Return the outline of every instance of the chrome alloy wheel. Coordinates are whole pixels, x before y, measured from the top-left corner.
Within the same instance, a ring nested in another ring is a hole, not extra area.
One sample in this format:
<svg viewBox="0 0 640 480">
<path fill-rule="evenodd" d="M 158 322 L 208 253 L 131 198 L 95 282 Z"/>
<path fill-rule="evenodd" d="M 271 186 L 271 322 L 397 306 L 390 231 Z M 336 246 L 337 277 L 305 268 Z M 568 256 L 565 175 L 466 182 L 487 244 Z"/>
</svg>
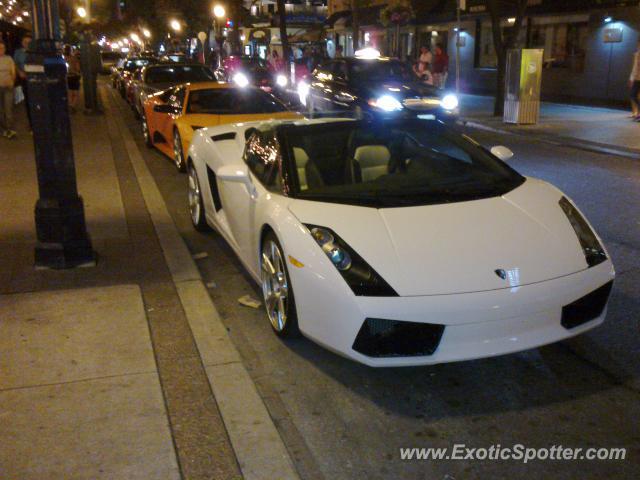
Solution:
<svg viewBox="0 0 640 480">
<path fill-rule="evenodd" d="M 150 137 L 149 130 L 146 118 L 143 114 L 142 119 L 142 130 L 143 136 L 145 143 L 149 143 L 150 141 Z"/>
<path fill-rule="evenodd" d="M 189 210 L 193 224 L 198 225 L 201 221 L 202 209 L 201 211 L 200 190 L 199 182 L 196 171 L 194 167 L 190 166 L 188 174 L 188 202 Z"/>
<path fill-rule="evenodd" d="M 268 316 L 273 328 L 278 332 L 282 332 L 287 325 L 287 316 L 289 285 L 282 253 L 279 246 L 271 239 L 267 239 L 264 243 L 262 248 L 261 263 L 261 274 L 263 295 Z"/>
<path fill-rule="evenodd" d="M 177 168 L 180 172 L 184 171 L 184 161 L 181 142 L 180 136 L 177 130 L 174 133 L 174 143 L 173 147 L 174 153 L 174 162 Z"/>
</svg>

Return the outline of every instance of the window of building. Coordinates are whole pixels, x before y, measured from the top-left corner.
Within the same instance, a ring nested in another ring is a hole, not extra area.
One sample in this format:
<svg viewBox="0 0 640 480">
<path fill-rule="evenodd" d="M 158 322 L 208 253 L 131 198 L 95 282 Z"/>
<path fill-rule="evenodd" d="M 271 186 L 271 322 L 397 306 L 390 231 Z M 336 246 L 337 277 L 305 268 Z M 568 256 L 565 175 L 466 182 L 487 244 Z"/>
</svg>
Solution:
<svg viewBox="0 0 640 480">
<path fill-rule="evenodd" d="M 545 68 L 565 68 L 579 72 L 583 71 L 589 31 L 588 23 L 584 22 L 574 23 L 548 23 L 534 20 L 531 26 L 529 48 L 539 48 L 544 49 L 543 59 Z"/>
<path fill-rule="evenodd" d="M 544 67 L 549 68 L 566 68 L 578 72 L 583 70 L 589 31 L 587 19 L 580 16 L 571 17 L 551 17 L 531 18 L 529 22 L 525 22 L 519 33 L 515 48 L 537 48 L 544 49 Z M 476 59 L 476 68 L 497 68 L 497 57 L 493 42 L 492 26 L 490 21 L 483 21 L 477 26 Z M 511 27 L 507 22 L 503 22 L 502 31 L 503 36 L 507 34 Z"/>
</svg>

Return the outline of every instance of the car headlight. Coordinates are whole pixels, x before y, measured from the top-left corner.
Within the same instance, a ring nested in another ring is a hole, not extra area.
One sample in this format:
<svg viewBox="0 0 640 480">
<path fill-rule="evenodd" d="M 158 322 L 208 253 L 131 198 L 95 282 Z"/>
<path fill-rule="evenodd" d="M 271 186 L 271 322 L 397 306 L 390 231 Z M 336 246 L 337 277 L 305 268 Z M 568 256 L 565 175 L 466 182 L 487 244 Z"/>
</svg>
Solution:
<svg viewBox="0 0 640 480">
<path fill-rule="evenodd" d="M 297 90 L 299 98 L 299 99 L 302 105 L 306 106 L 306 103 L 310 88 L 308 83 L 304 82 L 305 81 L 301 81 L 298 83 Z"/>
<path fill-rule="evenodd" d="M 353 291 L 356 296 L 398 296 L 394 289 L 361 257 L 334 232 L 328 228 L 306 224 L 313 238 Z"/>
<path fill-rule="evenodd" d="M 588 266 L 592 267 L 605 261 L 607 256 L 602 246 L 584 218 L 576 208 L 564 195 L 558 203 L 567 217 L 577 236 L 585 257 Z"/>
<path fill-rule="evenodd" d="M 443 109 L 448 110 L 453 110 L 457 109 L 459 105 L 459 101 L 456 95 L 452 94 L 446 94 L 442 99 L 440 103 Z"/>
<path fill-rule="evenodd" d="M 278 74 L 276 78 L 276 82 L 278 86 L 282 87 L 286 87 L 288 83 L 288 80 L 286 76 L 282 74 Z"/>
<path fill-rule="evenodd" d="M 240 72 L 238 73 L 237 73 L 233 76 L 233 80 L 238 86 L 243 87 L 243 88 L 248 86 L 249 85 L 249 81 L 246 75 Z"/>
<path fill-rule="evenodd" d="M 382 110 L 389 112 L 401 110 L 403 107 L 401 103 L 394 97 L 390 95 L 384 95 L 380 97 L 369 101 L 369 105 Z"/>
</svg>

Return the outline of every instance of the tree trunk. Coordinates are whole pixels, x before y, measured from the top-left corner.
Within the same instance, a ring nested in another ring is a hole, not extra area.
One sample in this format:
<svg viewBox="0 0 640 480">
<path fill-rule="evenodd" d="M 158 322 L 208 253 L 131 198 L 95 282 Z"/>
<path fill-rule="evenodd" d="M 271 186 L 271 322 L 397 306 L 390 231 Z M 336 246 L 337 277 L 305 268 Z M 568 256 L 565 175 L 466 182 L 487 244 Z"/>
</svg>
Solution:
<svg viewBox="0 0 640 480">
<path fill-rule="evenodd" d="M 506 72 L 506 56 L 509 49 L 513 48 L 520 32 L 526 11 L 527 4 L 527 0 L 512 0 L 509 6 L 516 8 L 516 20 L 507 35 L 503 38 L 501 26 L 500 27 L 501 14 L 506 16 L 505 7 L 505 1 L 495 0 L 488 0 L 487 5 L 491 18 L 494 48 L 497 56 L 496 91 L 494 106 L 494 116 L 502 116 L 504 112 L 505 82 Z"/>
<path fill-rule="evenodd" d="M 359 48 L 359 32 L 360 28 L 359 15 L 359 0 L 351 0 L 352 21 L 353 41 L 353 46 L 354 54 Z"/>
<path fill-rule="evenodd" d="M 285 0 L 277 0 L 277 4 L 279 19 L 279 23 L 280 37 L 282 46 L 283 54 L 283 59 L 285 71 L 285 75 L 289 76 L 291 71 L 290 64 L 290 60 L 291 56 L 290 51 L 290 47 L 287 34 L 286 21 Z"/>
<path fill-rule="evenodd" d="M 503 116 L 504 112 L 505 89 L 506 67 L 506 52 L 503 52 L 498 55 L 498 60 L 496 76 L 496 91 L 494 107 L 494 116 L 498 117 Z"/>
</svg>

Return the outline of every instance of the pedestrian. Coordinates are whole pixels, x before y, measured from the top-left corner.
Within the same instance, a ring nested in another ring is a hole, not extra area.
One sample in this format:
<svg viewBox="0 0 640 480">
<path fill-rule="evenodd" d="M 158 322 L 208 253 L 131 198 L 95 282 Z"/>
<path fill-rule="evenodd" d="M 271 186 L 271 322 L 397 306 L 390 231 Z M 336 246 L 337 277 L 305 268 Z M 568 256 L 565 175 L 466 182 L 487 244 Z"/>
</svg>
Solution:
<svg viewBox="0 0 640 480">
<path fill-rule="evenodd" d="M 79 95 L 81 75 L 81 69 L 79 60 L 71 45 L 65 45 L 63 51 L 65 60 L 67 64 L 67 73 L 68 101 L 69 107 L 71 114 L 76 112 Z"/>
<path fill-rule="evenodd" d="M 25 67 L 28 57 L 28 53 L 32 40 L 31 35 L 27 34 L 21 39 L 21 47 L 14 52 L 14 61 L 16 66 L 17 82 L 17 86 L 21 87 L 23 93 L 29 127 L 32 130 L 32 125 L 29 104 L 29 95 L 27 77 Z"/>
<path fill-rule="evenodd" d="M 427 46 L 422 46 L 420 50 L 420 54 L 418 60 L 418 71 L 423 72 L 430 70 L 433 60 L 433 56 L 431 52 Z"/>
<path fill-rule="evenodd" d="M 279 72 L 283 70 L 284 70 L 284 65 L 282 61 L 279 56 L 278 52 L 274 49 L 272 49 L 270 58 L 268 62 L 270 67 L 273 72 Z"/>
<path fill-rule="evenodd" d="M 446 83 L 446 79 L 448 71 L 449 58 L 447 54 L 445 53 L 442 45 L 438 44 L 436 47 L 432 65 L 433 83 L 438 88 L 444 88 Z"/>
<path fill-rule="evenodd" d="M 13 115 L 14 93 L 14 88 L 16 77 L 16 71 L 15 64 L 12 58 L 6 54 L 6 44 L 0 39 L 0 128 L 2 136 L 10 139 L 15 137 L 17 133 L 13 129 Z"/>
<path fill-rule="evenodd" d="M 636 122 L 640 122 L 640 101 L 639 97 L 640 93 L 640 39 L 637 45 L 637 49 L 634 55 L 633 66 L 629 81 L 631 92 L 632 117 Z"/>
</svg>

